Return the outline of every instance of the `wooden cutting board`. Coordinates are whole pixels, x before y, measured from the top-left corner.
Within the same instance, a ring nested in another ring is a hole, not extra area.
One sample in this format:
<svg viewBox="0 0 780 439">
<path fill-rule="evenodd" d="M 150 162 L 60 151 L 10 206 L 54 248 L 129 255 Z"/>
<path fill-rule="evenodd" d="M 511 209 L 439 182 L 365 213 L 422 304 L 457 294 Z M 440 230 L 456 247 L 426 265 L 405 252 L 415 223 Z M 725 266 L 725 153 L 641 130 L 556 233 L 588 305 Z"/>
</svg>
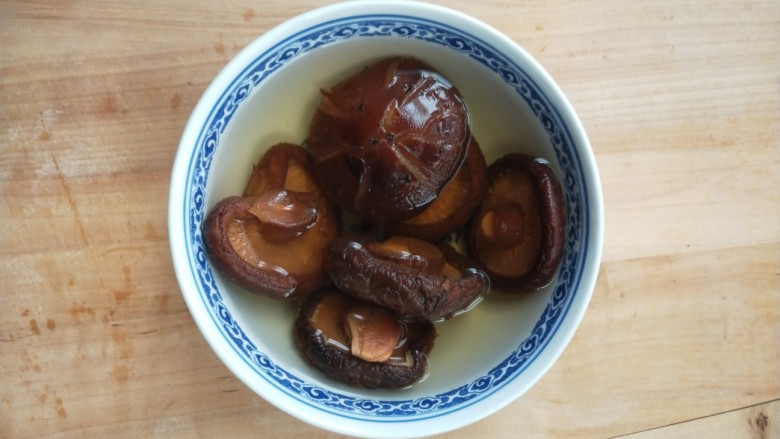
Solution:
<svg viewBox="0 0 780 439">
<path fill-rule="evenodd" d="M 588 131 L 601 172 L 607 221 L 604 258 L 592 303 L 573 341 L 549 373 L 523 397 L 486 419 L 446 437 L 616 437 L 780 437 L 780 19 L 778 1 L 718 2 L 710 0 L 473 2 L 454 0 L 436 2 L 468 13 L 503 31 L 540 61 L 568 95 Z M 166 0 L 34 2 L 9 0 L 0 3 L 0 409 L 1 437 L 339 437 L 301 422 L 268 404 L 232 376 L 203 341 L 182 299 L 172 268 L 166 225 L 168 183 L 179 136 L 196 101 L 222 66 L 250 41 L 286 19 L 327 2 Z"/>
</svg>

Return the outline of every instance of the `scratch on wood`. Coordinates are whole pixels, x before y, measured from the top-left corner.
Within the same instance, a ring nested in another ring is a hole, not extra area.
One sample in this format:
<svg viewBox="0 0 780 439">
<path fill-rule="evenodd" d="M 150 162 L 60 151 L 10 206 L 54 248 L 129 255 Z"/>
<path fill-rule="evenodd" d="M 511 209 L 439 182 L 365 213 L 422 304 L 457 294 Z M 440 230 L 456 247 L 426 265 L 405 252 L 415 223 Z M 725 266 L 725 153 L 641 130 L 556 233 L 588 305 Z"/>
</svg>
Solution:
<svg viewBox="0 0 780 439">
<path fill-rule="evenodd" d="M 105 256 L 115 253 L 135 251 L 144 254 L 148 251 L 148 245 L 135 245 L 133 246 L 124 246 L 113 248 L 106 250 L 100 253 L 100 257 Z"/>
<path fill-rule="evenodd" d="M 77 205 L 73 196 L 69 185 L 62 171 L 56 156 L 52 155 L 51 157 L 58 175 L 59 180 L 64 191 L 68 202 L 79 230 L 80 236 L 84 245 L 87 245 L 87 238 L 84 227 L 81 220 Z"/>
<path fill-rule="evenodd" d="M 33 336 L 36 334 L 32 333 L 28 333 L 30 334 L 26 334 L 18 336 L 12 336 L 8 338 L 6 338 L 0 339 L 0 342 L 13 342 L 20 339 Z"/>
</svg>

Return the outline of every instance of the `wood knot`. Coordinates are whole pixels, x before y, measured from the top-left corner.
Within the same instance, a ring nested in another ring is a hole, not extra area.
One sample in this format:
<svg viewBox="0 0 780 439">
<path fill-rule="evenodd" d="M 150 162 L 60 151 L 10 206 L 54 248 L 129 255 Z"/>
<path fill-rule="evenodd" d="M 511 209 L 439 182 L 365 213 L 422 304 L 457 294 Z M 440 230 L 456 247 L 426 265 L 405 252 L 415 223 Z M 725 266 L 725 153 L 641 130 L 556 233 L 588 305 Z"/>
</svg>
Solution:
<svg viewBox="0 0 780 439">
<path fill-rule="evenodd" d="M 768 426 L 769 421 L 768 417 L 762 411 L 756 416 L 755 421 L 758 432 L 760 438 L 766 437 Z"/>
</svg>

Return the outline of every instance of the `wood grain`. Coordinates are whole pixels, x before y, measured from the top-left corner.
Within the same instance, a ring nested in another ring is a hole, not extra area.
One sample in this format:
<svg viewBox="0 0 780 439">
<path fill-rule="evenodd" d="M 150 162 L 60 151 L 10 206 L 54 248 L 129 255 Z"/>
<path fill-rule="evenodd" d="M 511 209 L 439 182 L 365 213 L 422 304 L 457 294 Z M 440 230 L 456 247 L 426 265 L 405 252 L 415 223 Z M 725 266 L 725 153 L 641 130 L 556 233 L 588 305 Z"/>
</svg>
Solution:
<svg viewBox="0 0 780 439">
<path fill-rule="evenodd" d="M 780 5 L 775 1 L 525 1 L 435 1 L 470 14 L 507 34 L 541 62 L 568 95 L 588 131 L 600 169 L 605 199 L 606 231 L 604 258 L 592 303 L 571 344 L 547 375 L 523 397 L 494 415 L 445 437 L 719 437 L 777 437 L 780 420 L 780 55 Z M 303 423 L 266 403 L 233 377 L 206 345 L 186 309 L 173 273 L 167 239 L 167 192 L 173 158 L 187 117 L 211 79 L 234 54 L 259 35 L 288 18 L 329 1 L 279 2 L 135 1 L 6 1 L 0 5 L 0 437 L 337 437 Z"/>
</svg>

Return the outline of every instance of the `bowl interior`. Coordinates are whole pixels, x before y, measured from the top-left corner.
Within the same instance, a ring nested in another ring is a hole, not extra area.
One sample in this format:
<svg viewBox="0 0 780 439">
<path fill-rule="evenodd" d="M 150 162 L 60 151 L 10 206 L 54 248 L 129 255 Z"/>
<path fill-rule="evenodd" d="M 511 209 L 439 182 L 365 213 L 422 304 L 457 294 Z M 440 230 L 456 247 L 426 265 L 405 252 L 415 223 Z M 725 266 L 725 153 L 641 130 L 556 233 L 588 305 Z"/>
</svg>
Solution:
<svg viewBox="0 0 780 439">
<path fill-rule="evenodd" d="M 425 60 L 444 73 L 461 91 L 472 115 L 473 130 L 489 162 L 509 151 L 525 151 L 554 160 L 544 129 L 527 106 L 513 95 L 507 84 L 479 63 L 445 47 L 416 40 L 405 40 L 399 45 L 396 37 L 346 40 L 311 52 L 294 60 L 276 72 L 241 103 L 221 138 L 211 166 L 211 183 L 206 190 L 206 211 L 226 196 L 240 194 L 247 182 L 253 165 L 269 146 L 282 141 L 301 143 L 306 139 L 311 118 L 320 100 L 319 89 L 331 86 L 374 60 L 395 55 L 413 55 Z M 431 372 L 427 379 L 404 392 L 373 390 L 370 395 L 383 398 L 408 398 L 441 393 L 451 388 L 453 383 L 466 383 L 482 376 L 516 349 L 518 342 L 528 335 L 550 296 L 549 289 L 542 294 L 516 298 L 493 295 L 475 310 L 437 325 L 438 336 L 435 348 L 429 358 Z M 224 301 L 238 323 L 262 352 L 273 352 L 275 362 L 284 369 L 306 375 L 316 380 L 328 381 L 319 372 L 311 370 L 297 351 L 290 335 L 298 304 L 259 298 L 243 291 L 228 282 L 219 282 Z M 334 382 L 327 383 L 343 392 L 352 392 L 356 389 Z M 351 62 L 328 61 L 342 59 L 344 53 L 350 53 Z"/>
<path fill-rule="evenodd" d="M 526 390 L 551 365 L 576 326 L 589 299 L 592 284 L 581 288 L 583 273 L 593 270 L 593 256 L 587 247 L 593 234 L 589 195 L 598 183 L 587 171 L 591 165 L 578 148 L 589 148 L 575 119 L 560 113 L 560 106 L 569 106 L 526 54 L 503 53 L 505 41 L 487 43 L 482 34 L 467 32 L 433 19 L 399 15 L 371 14 L 350 16 L 311 25 L 270 43 L 257 42 L 245 51 L 243 64 L 233 65 L 230 76 L 213 93 L 214 101 L 205 103 L 204 120 L 197 128 L 197 139 L 189 148 L 183 217 L 187 266 L 197 289 L 184 292 L 190 306 L 203 309 L 211 321 L 198 323 L 216 327 L 231 358 L 238 358 L 257 375 L 251 378 L 269 384 L 285 397 L 328 415 L 363 421 L 407 421 L 441 416 L 469 408 L 493 394 L 509 391 L 511 399 Z M 268 147 L 279 142 L 304 143 L 313 112 L 320 101 L 319 88 L 328 88 L 372 61 L 395 55 L 415 56 L 434 66 L 459 88 L 470 110 L 473 131 L 489 163 L 508 152 L 521 151 L 548 159 L 563 182 L 567 207 L 567 238 L 564 259 L 558 278 L 540 293 L 516 298 L 492 293 L 475 309 L 436 325 L 439 335 L 431 355 L 428 378 L 410 388 L 398 391 L 356 389 L 330 380 L 309 366 L 293 345 L 292 328 L 298 303 L 279 302 L 255 296 L 225 281 L 211 268 L 202 246 L 200 227 L 207 211 L 222 198 L 241 193 L 254 164 Z M 279 406 L 275 396 L 262 395 Z"/>
</svg>

